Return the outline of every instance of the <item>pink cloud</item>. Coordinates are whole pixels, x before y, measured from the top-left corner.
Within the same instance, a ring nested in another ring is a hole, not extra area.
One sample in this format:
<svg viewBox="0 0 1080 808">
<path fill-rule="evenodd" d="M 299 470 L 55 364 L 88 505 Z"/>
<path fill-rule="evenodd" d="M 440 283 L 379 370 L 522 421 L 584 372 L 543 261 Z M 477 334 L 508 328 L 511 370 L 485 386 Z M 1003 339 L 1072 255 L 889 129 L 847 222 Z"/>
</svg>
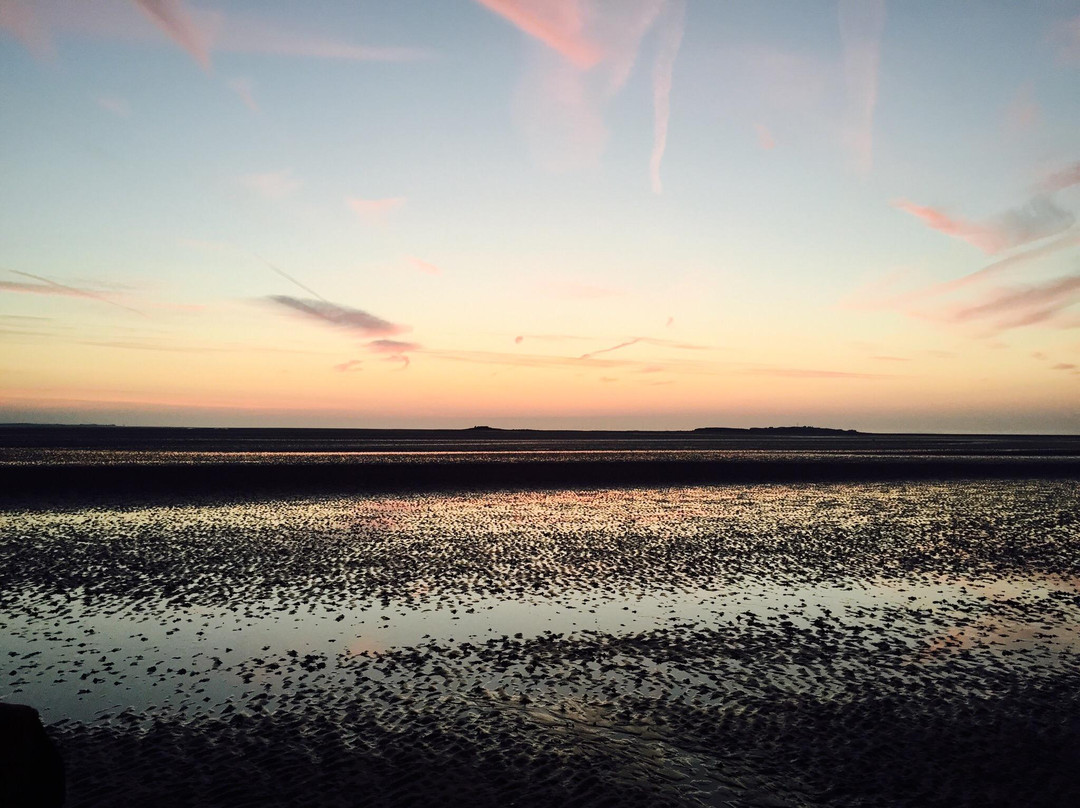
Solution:
<svg viewBox="0 0 1080 808">
<path fill-rule="evenodd" d="M 858 170 L 865 174 L 871 169 L 873 158 L 873 130 L 874 114 L 877 101 L 881 42 L 886 16 L 885 0 L 839 0 L 839 20 L 841 37 L 843 44 L 843 68 L 847 97 L 847 109 L 844 138 Z"/>
<path fill-rule="evenodd" d="M 362 365 L 362 361 L 357 359 L 352 359 L 345 362 L 332 366 L 336 372 L 351 372 L 360 370 L 360 366 Z"/>
<path fill-rule="evenodd" d="M 898 294 L 883 294 L 881 288 L 889 285 L 889 279 L 854 296 L 846 305 L 851 308 L 873 310 L 895 310 L 915 318 L 949 324 L 959 324 L 978 321 L 989 321 L 991 333 L 1009 328 L 1052 320 L 1059 327 L 1068 319 L 1062 310 L 1071 306 L 1076 294 L 1071 281 L 1055 282 L 1043 287 L 1024 287 L 984 293 L 972 302 L 956 302 L 944 308 L 926 308 L 931 301 L 968 288 L 988 279 L 1032 264 L 1053 253 L 1080 245 L 1080 233 L 1070 232 L 1047 244 L 1012 255 L 988 265 L 977 271 L 953 280 Z"/>
<path fill-rule="evenodd" d="M 41 59 L 49 58 L 54 55 L 54 46 L 47 27 L 43 24 L 32 3 L 25 0 L 0 0 L 0 31 L 6 31 L 16 39 L 35 57 Z"/>
<path fill-rule="evenodd" d="M 229 88 L 238 95 L 244 104 L 253 112 L 258 113 L 261 111 L 253 95 L 253 85 L 250 79 L 242 77 L 237 77 L 230 80 L 228 83 Z"/>
<path fill-rule="evenodd" d="M 662 183 L 660 173 L 661 164 L 666 147 L 670 112 L 670 98 L 674 65 L 681 43 L 685 26 L 685 0 L 673 0 L 668 10 L 668 17 L 662 34 L 653 73 L 654 125 L 654 142 L 650 162 L 650 174 L 652 191 L 657 194 L 662 193 Z"/>
<path fill-rule="evenodd" d="M 407 259 L 412 266 L 423 273 L 431 275 L 438 275 L 442 273 L 439 267 L 431 263 L 422 260 L 413 256 L 407 256 Z"/>
<path fill-rule="evenodd" d="M 1051 30 L 1051 39 L 1057 43 L 1059 59 L 1065 62 L 1075 62 L 1080 61 L 1080 15 L 1061 21 Z"/>
<path fill-rule="evenodd" d="M 302 183 L 294 177 L 291 170 L 281 170 L 283 171 L 256 173 L 241 177 L 240 181 L 245 187 L 266 199 L 280 201 L 290 196 L 301 187 Z"/>
<path fill-rule="evenodd" d="M 402 207 L 406 201 L 406 197 L 396 197 L 376 199 L 367 199 L 348 197 L 345 201 L 349 208 L 353 210 L 356 214 L 369 223 L 382 223 L 390 212 Z"/>
<path fill-rule="evenodd" d="M 130 116 L 131 110 L 127 101 L 121 98 L 106 96 L 96 98 L 97 106 L 119 117 L 125 118 Z"/>
<path fill-rule="evenodd" d="M 1050 193 L 1063 190 L 1075 185 L 1080 184 L 1080 162 L 1077 162 L 1051 175 L 1044 180 L 1041 186 L 1044 191 Z"/>
<path fill-rule="evenodd" d="M 413 342 L 389 339 L 379 339 L 368 343 L 366 347 L 373 352 L 393 355 L 416 351 L 422 348 L 420 344 Z"/>
<path fill-rule="evenodd" d="M 1057 206 L 1048 195 L 1039 195 L 1030 200 L 1025 206 L 1007 212 L 986 223 L 976 223 L 953 217 L 941 210 L 901 200 L 894 203 L 896 207 L 918 218 L 930 228 L 967 242 L 988 254 L 992 254 L 1051 236 L 1066 230 L 1074 224 L 1075 216 Z"/>
<path fill-rule="evenodd" d="M 1007 131 L 1013 135 L 1020 135 L 1034 130 L 1039 124 L 1041 117 L 1041 109 L 1034 96 L 1034 87 L 1030 84 L 1025 84 L 1016 94 L 1005 110 L 1005 120 Z"/>
<path fill-rule="evenodd" d="M 774 148 L 776 144 L 775 140 L 772 134 L 764 125 L 759 123 L 754 125 L 757 136 L 759 146 L 764 150 L 770 150 Z"/>
<path fill-rule="evenodd" d="M 384 355 L 384 361 L 401 362 L 401 370 L 408 369 L 410 362 L 409 353 L 420 350 L 422 346 L 418 343 L 389 339 L 379 339 L 366 344 L 367 350 Z"/>
<path fill-rule="evenodd" d="M 582 34 L 582 9 L 578 0 L 549 0 L 544 4 L 519 0 L 475 0 L 481 5 L 512 23 L 522 31 L 553 49 L 578 68 L 589 69 L 599 61 L 602 55 L 601 49 Z"/>
<path fill-rule="evenodd" d="M 146 14 L 149 19 L 206 70 L 211 68 L 210 51 L 211 35 L 208 28 L 197 26 L 183 0 L 133 0 L 136 6 Z"/>
</svg>

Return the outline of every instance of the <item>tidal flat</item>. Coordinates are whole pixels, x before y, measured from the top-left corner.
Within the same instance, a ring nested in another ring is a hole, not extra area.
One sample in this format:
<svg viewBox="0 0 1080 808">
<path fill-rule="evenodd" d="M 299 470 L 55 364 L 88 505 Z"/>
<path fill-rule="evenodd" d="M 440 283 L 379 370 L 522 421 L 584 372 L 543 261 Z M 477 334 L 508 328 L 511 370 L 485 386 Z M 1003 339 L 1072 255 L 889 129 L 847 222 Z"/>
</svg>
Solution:
<svg viewBox="0 0 1080 808">
<path fill-rule="evenodd" d="M 956 806 L 1080 804 L 1080 484 L 1064 479 L 928 479 L 863 482 L 773 482 L 490 490 L 431 490 L 125 501 L 9 504 L 0 513 L 0 699 L 36 706 L 66 762 L 70 805 L 501 805 Z"/>
</svg>

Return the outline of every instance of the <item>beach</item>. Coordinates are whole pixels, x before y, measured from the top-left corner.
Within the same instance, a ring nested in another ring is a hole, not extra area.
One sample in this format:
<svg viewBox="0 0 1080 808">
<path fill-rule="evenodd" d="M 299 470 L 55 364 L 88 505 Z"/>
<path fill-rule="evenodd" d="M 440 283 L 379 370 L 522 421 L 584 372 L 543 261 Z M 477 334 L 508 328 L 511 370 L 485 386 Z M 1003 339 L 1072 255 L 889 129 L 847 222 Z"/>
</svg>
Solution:
<svg viewBox="0 0 1080 808">
<path fill-rule="evenodd" d="M 498 434 L 352 435 L 219 436 L 96 432 L 36 434 L 8 429 L 0 459 L 5 488 L 0 515 L 0 622 L 5 625 L 0 700 L 35 706 L 65 759 L 69 805 L 553 805 L 906 806 L 1071 805 L 1080 799 L 1080 439 L 856 436 L 815 440 L 643 434 Z"/>
</svg>

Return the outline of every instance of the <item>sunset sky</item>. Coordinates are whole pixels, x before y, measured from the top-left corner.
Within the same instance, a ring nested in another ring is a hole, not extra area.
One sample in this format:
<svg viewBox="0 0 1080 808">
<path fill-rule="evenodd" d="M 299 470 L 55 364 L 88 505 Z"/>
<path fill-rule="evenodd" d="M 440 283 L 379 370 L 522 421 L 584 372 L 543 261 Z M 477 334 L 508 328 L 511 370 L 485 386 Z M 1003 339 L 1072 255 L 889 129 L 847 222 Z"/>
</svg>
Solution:
<svg viewBox="0 0 1080 808">
<path fill-rule="evenodd" d="M 677 428 L 809 424 L 877 431 L 1080 433 L 1080 2 L 777 2 L 701 0 L 354 0 L 343 2 L 134 0 L 0 0 L 0 421 L 241 426 Z"/>
</svg>

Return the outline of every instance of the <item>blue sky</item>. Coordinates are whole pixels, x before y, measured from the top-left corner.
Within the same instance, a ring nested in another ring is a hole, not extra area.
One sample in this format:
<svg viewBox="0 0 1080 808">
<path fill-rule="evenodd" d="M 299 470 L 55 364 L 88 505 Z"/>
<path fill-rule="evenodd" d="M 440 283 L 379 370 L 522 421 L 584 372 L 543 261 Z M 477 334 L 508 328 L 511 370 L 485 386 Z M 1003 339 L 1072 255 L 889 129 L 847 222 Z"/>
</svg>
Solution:
<svg viewBox="0 0 1080 808">
<path fill-rule="evenodd" d="M 1080 3 L 708 2 L 701 0 L 458 0 L 453 2 L 197 3 L 180 0 L 102 0 L 94 4 L 0 0 L 0 386 L 0 416 L 7 420 L 375 426 L 530 425 L 646 426 L 757 425 L 783 420 L 882 430 L 1077 431 L 1080 427 L 1080 316 L 1077 260 Z M 397 327 L 386 334 L 355 311 Z"/>
</svg>

